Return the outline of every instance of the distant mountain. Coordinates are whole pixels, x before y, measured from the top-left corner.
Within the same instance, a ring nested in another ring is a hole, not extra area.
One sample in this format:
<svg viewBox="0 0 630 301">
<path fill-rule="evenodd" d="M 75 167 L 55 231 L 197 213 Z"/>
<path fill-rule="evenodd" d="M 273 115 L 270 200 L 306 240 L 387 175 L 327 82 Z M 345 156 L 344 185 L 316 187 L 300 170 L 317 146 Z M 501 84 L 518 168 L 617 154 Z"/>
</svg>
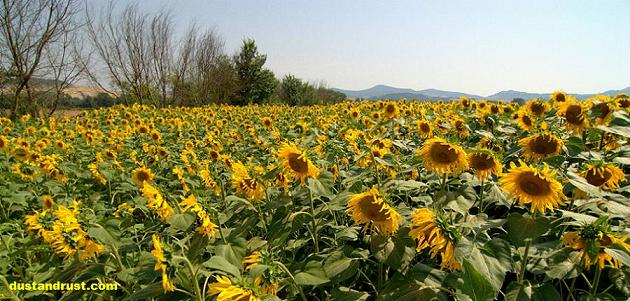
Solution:
<svg viewBox="0 0 630 301">
<path fill-rule="evenodd" d="M 362 90 L 348 90 L 333 88 L 331 89 L 343 93 L 352 98 L 359 98 L 375 100 L 378 99 L 399 99 L 403 98 L 425 100 L 436 100 L 441 99 L 446 100 L 453 99 L 457 99 L 463 96 L 470 98 L 493 100 L 512 100 L 516 98 L 521 98 L 527 100 L 534 98 L 548 99 L 552 93 L 534 93 L 511 90 L 502 91 L 488 96 L 482 96 L 458 92 L 445 91 L 441 90 L 433 89 L 416 90 L 405 88 L 400 88 L 384 85 L 376 85 L 374 87 Z M 614 96 L 623 93 L 630 95 L 630 87 L 619 90 L 610 90 L 599 93 L 601 95 Z M 598 94 L 570 94 L 579 99 L 586 99 Z"/>
</svg>

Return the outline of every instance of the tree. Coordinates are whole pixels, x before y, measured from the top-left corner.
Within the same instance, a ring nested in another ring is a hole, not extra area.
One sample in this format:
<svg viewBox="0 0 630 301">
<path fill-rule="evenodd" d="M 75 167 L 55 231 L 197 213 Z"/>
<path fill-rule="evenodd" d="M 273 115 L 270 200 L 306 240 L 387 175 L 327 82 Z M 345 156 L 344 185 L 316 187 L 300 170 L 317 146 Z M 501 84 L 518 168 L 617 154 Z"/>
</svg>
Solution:
<svg viewBox="0 0 630 301">
<path fill-rule="evenodd" d="M 250 39 L 245 39 L 240 51 L 234 58 L 239 81 L 240 90 L 238 96 L 239 99 L 235 101 L 235 104 L 244 104 L 261 103 L 269 98 L 274 92 L 277 82 L 274 75 L 270 70 L 263 68 L 267 58 L 265 54 L 259 54 L 254 40 Z"/>
<path fill-rule="evenodd" d="M 31 81 L 38 71 L 42 69 L 42 65 L 45 60 L 45 53 L 51 43 L 58 40 L 63 34 L 72 29 L 70 25 L 74 16 L 78 11 L 77 0 L 1 0 L 0 5 L 0 58 L 0 63 L 10 78 L 12 92 L 11 117 L 15 118 L 22 112 L 26 110 L 32 110 L 33 93 L 31 85 Z M 25 90 L 26 98 L 22 97 Z"/>
</svg>

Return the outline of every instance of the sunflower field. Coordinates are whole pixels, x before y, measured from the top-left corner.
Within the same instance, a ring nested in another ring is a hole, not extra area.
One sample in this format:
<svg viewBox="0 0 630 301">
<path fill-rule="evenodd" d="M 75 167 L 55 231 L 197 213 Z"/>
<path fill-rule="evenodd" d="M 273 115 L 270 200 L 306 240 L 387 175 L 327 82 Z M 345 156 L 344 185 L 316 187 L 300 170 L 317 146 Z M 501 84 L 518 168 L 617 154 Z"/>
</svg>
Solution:
<svg viewBox="0 0 630 301">
<path fill-rule="evenodd" d="M 535 99 L 523 104 L 462 99 L 448 102 L 391 101 L 345 102 L 333 105 L 292 107 L 284 105 L 214 106 L 161 109 L 150 106 L 117 106 L 88 111 L 72 118 L 33 118 L 27 115 L 18 120 L 0 119 L 0 299 L 15 300 L 429 300 L 625 300 L 630 298 L 630 143 L 630 97 L 597 96 L 582 102 L 558 91 L 549 99 Z M 116 283 L 119 289 L 106 291 L 10 291 L 12 282 L 58 282 Z"/>
</svg>

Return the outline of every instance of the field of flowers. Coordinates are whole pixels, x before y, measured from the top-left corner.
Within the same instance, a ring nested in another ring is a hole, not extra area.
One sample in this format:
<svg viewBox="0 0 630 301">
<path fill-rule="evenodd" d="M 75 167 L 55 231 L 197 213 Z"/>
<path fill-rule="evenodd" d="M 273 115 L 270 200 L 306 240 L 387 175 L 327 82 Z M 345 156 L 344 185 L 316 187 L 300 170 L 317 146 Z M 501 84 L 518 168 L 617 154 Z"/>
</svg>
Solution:
<svg viewBox="0 0 630 301">
<path fill-rule="evenodd" d="M 24 116 L 18 120 L 0 119 L 0 298 L 12 300 L 382 300 L 582 300 L 586 299 L 627 300 L 630 296 L 630 187 L 626 174 L 630 173 L 630 98 L 599 96 L 583 102 L 557 91 L 550 100 L 532 100 L 524 104 L 468 100 L 446 102 L 383 101 L 375 102 L 347 102 L 326 106 L 289 107 L 284 105 L 195 107 L 158 109 L 150 106 L 118 106 L 85 112 L 73 118 L 43 119 Z M 10 282 L 57 282 L 118 283 L 115 291 L 10 291 Z"/>
</svg>

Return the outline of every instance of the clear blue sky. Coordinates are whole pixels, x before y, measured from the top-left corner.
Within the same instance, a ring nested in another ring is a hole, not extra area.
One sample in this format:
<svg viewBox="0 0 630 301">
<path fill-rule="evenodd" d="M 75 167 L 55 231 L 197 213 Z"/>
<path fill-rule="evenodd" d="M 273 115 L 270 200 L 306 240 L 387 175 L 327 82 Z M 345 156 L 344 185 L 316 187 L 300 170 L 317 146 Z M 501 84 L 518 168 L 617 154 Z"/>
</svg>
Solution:
<svg viewBox="0 0 630 301">
<path fill-rule="evenodd" d="M 332 0 L 321 1 L 231 0 L 227 1 L 199 0 L 138 1 L 140 7 L 150 12 L 163 8 L 171 11 L 181 31 L 193 20 L 202 26 L 213 28 L 225 39 L 227 52 L 234 53 L 244 37 L 255 38 L 261 52 L 268 54 L 268 67 L 280 77 L 287 73 L 312 81 L 324 80 L 329 86 L 350 89 L 362 89 L 378 84 L 417 89 L 432 88 L 486 95 L 509 89 L 537 92 L 548 92 L 558 89 L 576 93 L 586 93 L 630 87 L 630 1 L 504 1 L 367 1 Z"/>
</svg>

